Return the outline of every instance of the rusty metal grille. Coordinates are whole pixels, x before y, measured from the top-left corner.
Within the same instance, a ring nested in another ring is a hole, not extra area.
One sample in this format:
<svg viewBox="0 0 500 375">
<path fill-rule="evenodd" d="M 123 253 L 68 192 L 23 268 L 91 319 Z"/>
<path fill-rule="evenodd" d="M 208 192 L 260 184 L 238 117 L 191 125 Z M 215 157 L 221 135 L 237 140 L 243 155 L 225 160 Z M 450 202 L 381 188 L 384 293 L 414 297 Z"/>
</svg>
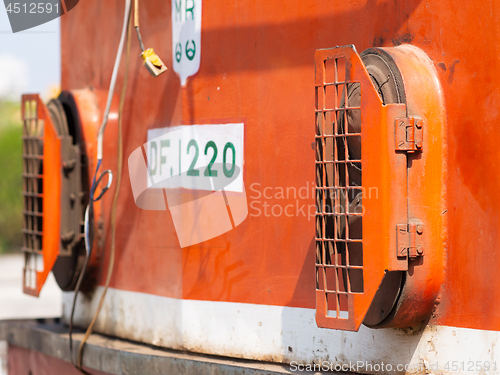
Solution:
<svg viewBox="0 0 500 375">
<path fill-rule="evenodd" d="M 24 288 L 30 290 L 36 289 L 37 285 L 37 271 L 43 271 L 43 265 L 42 245 L 43 237 L 43 149 L 43 141 L 44 121 L 38 119 L 38 115 L 37 100 L 25 100 L 23 103 L 23 163 L 23 245 L 22 249 L 25 255 L 24 276 Z"/>
<path fill-rule="evenodd" d="M 317 66 L 317 74 L 322 74 L 323 79 L 316 80 L 316 195 L 316 283 L 317 295 L 324 299 L 323 304 L 327 306 L 327 317 L 346 320 L 350 316 L 353 295 L 364 292 L 363 276 L 362 207 L 361 134 L 361 83 L 345 79 L 350 76 L 345 57 L 337 56 L 323 61 L 323 67 Z"/>
</svg>

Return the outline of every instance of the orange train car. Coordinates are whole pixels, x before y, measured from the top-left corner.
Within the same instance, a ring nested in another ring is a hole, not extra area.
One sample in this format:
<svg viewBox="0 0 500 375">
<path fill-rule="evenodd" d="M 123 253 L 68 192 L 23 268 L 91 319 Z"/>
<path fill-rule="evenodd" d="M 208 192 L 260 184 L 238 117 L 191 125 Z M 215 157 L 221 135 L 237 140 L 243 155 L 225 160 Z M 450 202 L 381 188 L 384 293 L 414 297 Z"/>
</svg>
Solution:
<svg viewBox="0 0 500 375">
<path fill-rule="evenodd" d="M 36 94 L 23 96 L 24 144 L 24 291 L 37 296 L 51 270 L 64 293 L 61 323 L 3 322 L 0 331 L 9 343 L 9 374 L 76 373 L 82 369 L 92 374 L 233 373 L 276 373 L 326 371 L 383 374 L 500 373 L 500 358 L 495 347 L 500 337 L 499 225 L 497 126 L 500 82 L 498 44 L 500 3 L 490 0 L 459 3 L 448 1 L 232 1 L 174 0 L 170 1 L 90 0 L 79 3 L 61 18 L 62 94 L 45 105 Z"/>
</svg>

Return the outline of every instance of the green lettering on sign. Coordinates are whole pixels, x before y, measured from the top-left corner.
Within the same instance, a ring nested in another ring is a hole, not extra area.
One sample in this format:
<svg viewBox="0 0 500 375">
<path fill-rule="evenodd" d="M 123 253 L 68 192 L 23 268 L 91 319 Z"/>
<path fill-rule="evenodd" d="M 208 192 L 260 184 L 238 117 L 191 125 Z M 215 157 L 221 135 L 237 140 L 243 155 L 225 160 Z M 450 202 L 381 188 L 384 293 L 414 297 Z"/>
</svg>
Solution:
<svg viewBox="0 0 500 375">
<path fill-rule="evenodd" d="M 180 43 L 177 43 L 175 51 L 175 57 L 177 62 L 179 62 L 181 61 L 182 53 L 182 47 Z"/>
<path fill-rule="evenodd" d="M 186 43 L 186 55 L 189 60 L 193 60 L 194 57 L 196 52 L 196 45 L 194 41 L 195 40 L 191 40 L 193 47 L 191 48 L 189 48 L 189 39 Z"/>
<path fill-rule="evenodd" d="M 170 140 L 161 140 L 160 143 L 160 176 L 162 173 L 162 166 L 164 163 L 165 165 L 167 160 L 166 156 L 163 156 L 162 149 L 165 148 L 170 147 Z"/>
<path fill-rule="evenodd" d="M 190 147 L 193 146 L 195 147 L 195 155 L 193 160 L 187 172 L 188 177 L 189 176 L 199 176 L 199 171 L 194 169 L 195 166 L 198 159 L 199 153 L 199 148 L 196 141 L 193 139 L 188 143 L 187 152 L 189 154 Z"/>
<path fill-rule="evenodd" d="M 155 175 L 156 174 L 157 162 L 157 143 L 153 141 L 152 141 L 150 145 L 150 154 L 149 167 L 151 175 Z M 152 168 L 153 160 L 154 162 L 154 168 Z M 153 154 L 153 150 L 154 152 L 154 157 Z"/>
<path fill-rule="evenodd" d="M 204 175 L 206 176 L 213 177 L 217 177 L 219 173 L 215 170 L 210 170 L 213 165 L 216 159 L 218 151 L 215 142 L 211 141 L 209 141 L 206 145 L 204 153 L 207 155 L 207 152 L 210 147 L 214 150 L 212 158 L 210 162 L 205 170 Z"/>
<path fill-rule="evenodd" d="M 226 144 L 224 148 L 223 157 L 223 167 L 224 175 L 229 178 L 233 176 L 235 169 L 235 160 L 236 154 L 234 145 L 230 142 L 226 143 Z M 232 150 L 232 165 L 231 169 L 227 169 L 226 162 L 227 152 L 228 148 Z"/>
<path fill-rule="evenodd" d="M 185 13 L 185 18 L 187 22 L 188 16 L 188 12 L 192 13 L 191 14 L 191 19 L 194 20 L 194 7 L 195 5 L 194 0 L 191 0 L 192 4 L 192 6 L 190 7 L 188 7 L 188 1 L 190 0 L 186 0 L 185 4 L 186 8 Z"/>
<path fill-rule="evenodd" d="M 175 15 L 175 19 L 177 23 L 178 19 L 179 17 L 179 21 L 182 21 L 182 16 L 181 14 L 182 6 L 181 4 L 182 0 L 174 0 L 175 4 L 175 10 L 176 8 Z"/>
</svg>

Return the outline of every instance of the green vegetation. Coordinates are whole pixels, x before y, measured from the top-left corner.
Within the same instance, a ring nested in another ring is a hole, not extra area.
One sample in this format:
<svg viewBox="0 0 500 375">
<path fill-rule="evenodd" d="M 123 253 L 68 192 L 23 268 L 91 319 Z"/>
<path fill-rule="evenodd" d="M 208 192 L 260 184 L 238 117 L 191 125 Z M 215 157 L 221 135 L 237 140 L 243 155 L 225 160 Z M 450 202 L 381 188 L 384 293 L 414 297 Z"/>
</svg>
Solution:
<svg viewBox="0 0 500 375">
<path fill-rule="evenodd" d="M 22 244 L 22 137 L 22 125 L 20 113 L 20 103 L 10 102 L 0 100 L 0 253 L 10 251 L 19 250 Z"/>
</svg>

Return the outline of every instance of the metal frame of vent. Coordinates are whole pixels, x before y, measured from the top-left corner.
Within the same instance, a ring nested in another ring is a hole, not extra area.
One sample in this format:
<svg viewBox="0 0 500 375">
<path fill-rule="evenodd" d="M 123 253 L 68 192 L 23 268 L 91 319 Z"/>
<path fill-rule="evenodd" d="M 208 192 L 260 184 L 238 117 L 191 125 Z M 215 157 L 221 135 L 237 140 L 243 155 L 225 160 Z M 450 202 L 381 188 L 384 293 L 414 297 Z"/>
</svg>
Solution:
<svg viewBox="0 0 500 375">
<path fill-rule="evenodd" d="M 316 201 L 317 208 L 316 223 L 316 319 L 319 327 L 349 330 L 358 330 L 383 279 L 386 271 L 407 270 L 408 261 L 397 257 L 395 253 L 387 250 L 396 247 L 396 225 L 407 220 L 407 202 L 406 155 L 394 152 L 394 119 L 406 117 L 406 104 L 383 104 L 354 46 L 346 46 L 329 49 L 318 50 L 315 55 L 316 71 Z M 357 102 L 350 102 L 350 93 L 360 89 L 361 95 Z"/>
<path fill-rule="evenodd" d="M 23 291 L 27 294 L 38 296 L 44 283 L 56 260 L 59 253 L 60 236 L 59 232 L 60 222 L 61 171 L 62 163 L 60 155 L 61 151 L 61 142 L 53 125 L 48 111 L 38 95 L 22 95 L 23 138 L 23 249 L 25 260 L 23 272 Z"/>
<path fill-rule="evenodd" d="M 23 216 L 23 250 L 25 254 L 24 281 L 23 287 L 25 293 L 38 296 L 49 272 L 53 270 L 57 282 L 63 291 L 73 290 L 85 256 L 83 228 L 83 206 L 87 197 L 85 187 L 82 181 L 86 168 L 82 169 L 81 140 L 77 133 L 79 124 L 73 121 L 71 129 L 63 105 L 67 100 L 65 93 L 63 100 L 53 99 L 45 106 L 38 95 L 25 95 L 22 100 L 23 132 L 23 191 L 24 201 Z"/>
</svg>

